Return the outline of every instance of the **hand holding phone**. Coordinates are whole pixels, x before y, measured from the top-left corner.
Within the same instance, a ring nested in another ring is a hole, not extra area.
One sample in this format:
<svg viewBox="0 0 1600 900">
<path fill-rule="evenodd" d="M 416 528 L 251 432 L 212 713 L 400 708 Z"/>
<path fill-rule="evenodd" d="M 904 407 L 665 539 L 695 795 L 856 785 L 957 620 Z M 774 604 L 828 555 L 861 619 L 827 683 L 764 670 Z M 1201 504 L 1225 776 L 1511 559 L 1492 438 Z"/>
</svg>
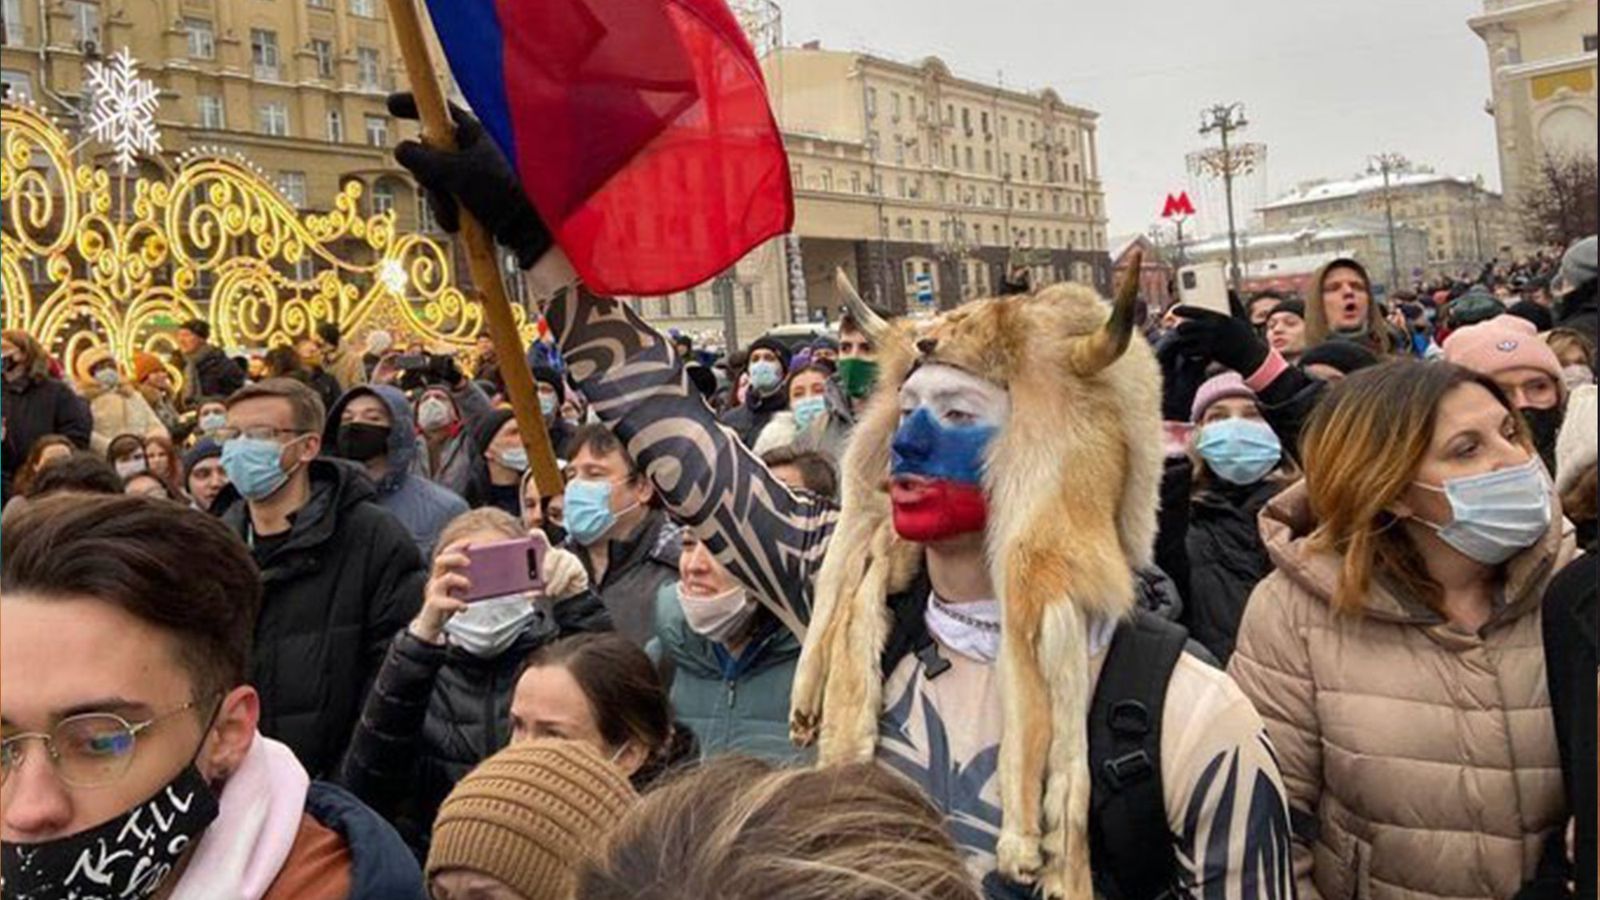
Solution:
<svg viewBox="0 0 1600 900">
<path fill-rule="evenodd" d="M 542 535 L 517 538 L 466 547 L 463 555 L 467 562 L 463 574 L 468 583 L 463 598 L 468 603 L 490 598 L 526 593 L 542 594 L 544 589 L 543 568 L 544 557 L 548 549 Z"/>
<path fill-rule="evenodd" d="M 1226 316 L 1231 315 L 1225 264 L 1220 262 L 1197 264 L 1180 269 L 1178 275 L 1178 290 L 1182 305 L 1205 309 Z"/>
</svg>

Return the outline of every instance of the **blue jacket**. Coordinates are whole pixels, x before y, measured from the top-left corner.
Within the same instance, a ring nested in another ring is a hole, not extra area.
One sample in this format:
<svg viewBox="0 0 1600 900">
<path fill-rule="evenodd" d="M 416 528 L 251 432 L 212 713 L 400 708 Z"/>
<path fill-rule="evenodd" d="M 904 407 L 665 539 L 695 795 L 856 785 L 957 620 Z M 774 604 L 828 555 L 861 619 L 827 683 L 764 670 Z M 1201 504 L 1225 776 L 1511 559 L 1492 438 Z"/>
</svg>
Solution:
<svg viewBox="0 0 1600 900">
<path fill-rule="evenodd" d="M 307 797 L 306 810 L 318 823 L 340 835 L 345 841 L 351 860 L 349 900 L 427 900 L 422 873 L 417 861 L 393 827 L 345 790 L 332 784 L 318 781 L 311 784 Z"/>
<path fill-rule="evenodd" d="M 469 510 L 466 501 L 452 491 L 424 478 L 412 475 L 413 464 L 418 455 L 420 442 L 410 404 L 404 393 L 394 387 L 362 385 L 347 391 L 329 412 L 324 437 L 324 447 L 337 448 L 337 438 L 343 412 L 354 399 L 363 396 L 376 396 L 388 407 L 392 423 L 388 455 L 389 471 L 377 484 L 378 503 L 397 518 L 413 537 L 423 558 L 428 559 L 441 532 L 450 521 Z"/>
<path fill-rule="evenodd" d="M 661 587 L 656 597 L 656 630 L 660 650 L 676 665 L 670 695 L 677 718 L 693 730 L 706 757 L 736 752 L 782 763 L 806 759 L 789 739 L 789 713 L 791 688 L 800 652 L 800 642 L 771 615 L 761 612 L 756 636 L 736 660 L 723 647 L 690 630 L 683 614 L 674 582 Z"/>
</svg>

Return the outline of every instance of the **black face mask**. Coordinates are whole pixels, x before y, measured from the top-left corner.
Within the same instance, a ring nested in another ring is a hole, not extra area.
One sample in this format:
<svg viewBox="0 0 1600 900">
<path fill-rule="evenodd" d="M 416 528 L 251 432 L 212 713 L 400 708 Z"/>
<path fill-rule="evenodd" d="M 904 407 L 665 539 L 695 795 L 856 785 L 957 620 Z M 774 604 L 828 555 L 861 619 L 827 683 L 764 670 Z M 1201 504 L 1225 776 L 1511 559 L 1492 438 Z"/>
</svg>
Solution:
<svg viewBox="0 0 1600 900">
<path fill-rule="evenodd" d="M 1544 410 L 1526 409 L 1519 411 L 1528 426 L 1536 449 L 1547 468 L 1552 473 L 1556 471 L 1556 446 L 1565 415 L 1563 410 L 1558 407 Z"/>
<path fill-rule="evenodd" d="M 546 536 L 551 547 L 560 547 L 564 546 L 567 540 L 568 536 L 566 529 L 561 526 L 548 523 L 542 526 L 542 530 Z"/>
<path fill-rule="evenodd" d="M 355 422 L 344 424 L 340 427 L 337 437 L 337 450 L 342 458 L 364 463 L 383 456 L 388 452 L 392 427 Z"/>
<path fill-rule="evenodd" d="M 186 853 L 218 815 L 218 800 L 192 762 L 171 782 L 126 813 L 96 827 L 66 837 L 35 843 L 6 843 L 0 846 L 0 879 L 6 900 L 57 900 L 66 896 L 89 900 L 150 897 L 162 886 Z"/>
</svg>

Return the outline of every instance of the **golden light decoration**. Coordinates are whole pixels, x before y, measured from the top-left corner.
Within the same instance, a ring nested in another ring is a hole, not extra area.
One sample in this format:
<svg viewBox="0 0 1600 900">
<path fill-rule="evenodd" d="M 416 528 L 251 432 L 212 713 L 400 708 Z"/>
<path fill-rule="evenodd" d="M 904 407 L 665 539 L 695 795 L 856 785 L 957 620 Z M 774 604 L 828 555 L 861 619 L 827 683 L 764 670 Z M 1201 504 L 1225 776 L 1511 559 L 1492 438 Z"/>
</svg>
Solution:
<svg viewBox="0 0 1600 900">
<path fill-rule="evenodd" d="M 470 350 L 484 325 L 481 308 L 457 287 L 448 246 L 421 234 L 397 233 L 392 211 L 364 217 L 360 212 L 361 183 L 347 182 L 327 213 L 300 214 L 260 173 L 242 161 L 214 153 L 185 157 L 170 180 L 124 179 L 103 168 L 74 164 L 68 138 L 43 112 L 8 100 L 0 108 L 0 203 L 5 213 L 0 235 L 0 316 L 6 328 L 26 329 L 73 371 L 76 357 L 90 347 L 105 346 L 127 367 L 136 351 L 152 351 L 165 361 L 174 347 L 177 323 L 199 317 L 211 323 L 213 343 L 229 349 L 263 348 L 290 343 L 328 321 L 350 336 L 379 327 L 395 331 L 398 346 L 416 340 L 440 350 Z M 533 340 L 537 326 L 514 308 L 524 341 Z"/>
</svg>

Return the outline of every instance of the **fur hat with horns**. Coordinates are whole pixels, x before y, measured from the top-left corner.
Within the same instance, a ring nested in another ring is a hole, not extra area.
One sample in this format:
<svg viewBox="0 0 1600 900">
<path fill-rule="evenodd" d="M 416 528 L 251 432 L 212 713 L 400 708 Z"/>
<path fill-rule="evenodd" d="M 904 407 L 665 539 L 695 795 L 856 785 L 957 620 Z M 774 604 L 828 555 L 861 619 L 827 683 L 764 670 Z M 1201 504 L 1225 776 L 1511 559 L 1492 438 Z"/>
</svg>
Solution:
<svg viewBox="0 0 1600 900">
<path fill-rule="evenodd" d="M 1056 285 L 1035 293 L 974 301 L 930 320 L 886 322 L 869 311 L 841 273 L 840 283 L 852 313 L 879 347 L 880 381 L 841 461 L 842 511 L 817 583 L 814 614 L 794 684 L 791 729 L 797 743 L 818 742 L 823 765 L 870 759 L 875 752 L 884 676 L 879 661 L 891 628 L 887 597 L 908 589 L 922 565 L 922 548 L 896 535 L 887 487 L 892 441 L 900 420 L 898 393 L 917 365 L 946 364 L 1006 388 L 1012 400 L 1009 417 L 988 447 L 983 479 L 988 505 L 987 560 L 1002 612 L 1001 678 L 1005 721 L 999 771 L 1004 826 L 998 851 L 1002 873 L 1037 868 L 1041 834 L 1055 836 L 1057 847 L 1045 842 L 1046 882 L 1072 896 L 1088 896 L 1087 832 L 1089 781 L 1086 722 L 1091 694 L 1087 623 L 1126 616 L 1136 603 L 1131 570 L 1150 561 L 1155 534 L 1163 458 L 1160 373 L 1148 345 L 1133 333 L 1138 281 L 1132 278 L 1113 306 L 1081 285 Z M 1027 747 L 1048 746 L 1044 760 Z"/>
</svg>

